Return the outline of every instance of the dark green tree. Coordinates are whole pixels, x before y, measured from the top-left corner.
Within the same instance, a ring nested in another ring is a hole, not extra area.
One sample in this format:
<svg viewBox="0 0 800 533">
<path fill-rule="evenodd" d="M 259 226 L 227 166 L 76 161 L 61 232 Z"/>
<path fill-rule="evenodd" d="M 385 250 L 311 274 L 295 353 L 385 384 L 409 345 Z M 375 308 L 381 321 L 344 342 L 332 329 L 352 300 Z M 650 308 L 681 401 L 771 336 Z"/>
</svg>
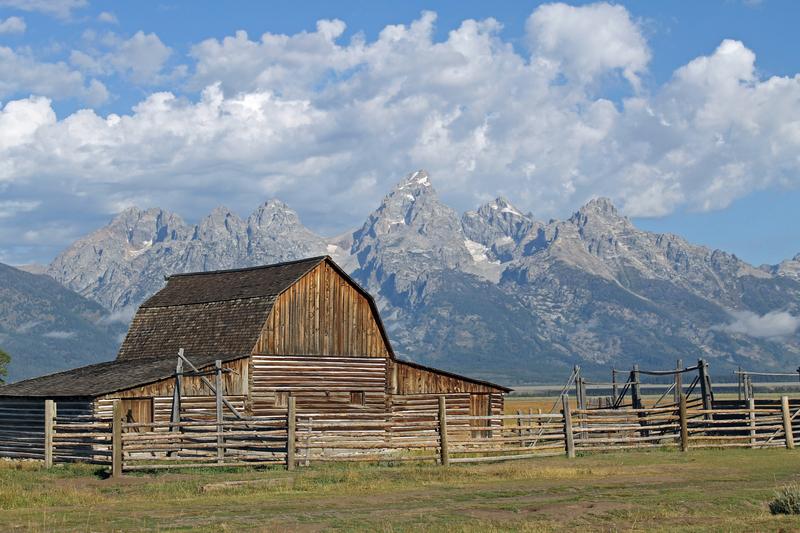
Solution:
<svg viewBox="0 0 800 533">
<path fill-rule="evenodd" d="M 10 356 L 4 351 L 0 348 L 0 384 L 5 383 L 5 378 L 8 373 L 8 365 L 10 362 Z"/>
</svg>

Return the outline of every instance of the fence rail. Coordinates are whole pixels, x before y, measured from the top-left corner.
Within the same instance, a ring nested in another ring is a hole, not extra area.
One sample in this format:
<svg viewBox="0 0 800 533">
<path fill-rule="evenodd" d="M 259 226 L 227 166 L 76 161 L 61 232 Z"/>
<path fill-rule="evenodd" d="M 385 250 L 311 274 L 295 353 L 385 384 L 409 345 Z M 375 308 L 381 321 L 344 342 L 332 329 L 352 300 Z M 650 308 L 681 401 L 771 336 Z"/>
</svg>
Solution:
<svg viewBox="0 0 800 533">
<path fill-rule="evenodd" d="M 294 398 L 290 397 L 285 416 L 254 417 L 243 419 L 183 419 L 178 422 L 127 423 L 117 400 L 111 420 L 62 411 L 52 400 L 45 401 L 43 416 L 20 409 L 6 407 L 1 415 L 25 424 L 4 426 L 0 434 L 0 457 L 43 459 L 46 465 L 77 461 L 110 466 L 114 476 L 126 471 L 217 466 L 285 465 L 289 469 L 318 462 L 341 461 L 426 461 L 442 464 L 513 460 L 564 454 L 572 458 L 579 452 L 677 447 L 684 451 L 697 448 L 745 448 L 793 447 L 800 436 L 800 404 L 784 397 L 779 401 L 722 402 L 707 410 L 699 402 L 686 401 L 650 408 L 621 408 L 571 409 L 568 398 L 563 397 L 561 413 L 472 416 L 448 411 L 446 397 L 440 396 L 438 409 L 409 413 L 363 413 L 356 417 L 328 412 L 296 412 Z"/>
</svg>

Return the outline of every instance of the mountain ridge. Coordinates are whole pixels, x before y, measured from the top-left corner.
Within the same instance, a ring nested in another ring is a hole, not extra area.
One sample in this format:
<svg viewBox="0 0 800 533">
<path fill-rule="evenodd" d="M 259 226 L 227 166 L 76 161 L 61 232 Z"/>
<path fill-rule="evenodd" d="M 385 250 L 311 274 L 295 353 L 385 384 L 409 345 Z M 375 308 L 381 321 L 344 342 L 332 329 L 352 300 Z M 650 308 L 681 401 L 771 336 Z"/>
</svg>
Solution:
<svg viewBox="0 0 800 533">
<path fill-rule="evenodd" d="M 375 297 L 396 348 L 404 356 L 494 378 L 534 381 L 556 379 L 555 374 L 575 363 L 598 369 L 609 364 L 622 366 L 658 353 L 653 361 L 674 364 L 673 358 L 706 357 L 725 369 L 740 363 L 779 368 L 800 354 L 796 329 L 771 339 L 734 326 L 740 311 L 764 316 L 772 311 L 800 315 L 800 255 L 779 265 L 757 268 L 726 252 L 692 244 L 675 234 L 641 231 L 606 198 L 592 199 L 566 219 L 542 222 L 501 196 L 461 215 L 440 200 L 428 173 L 422 170 L 408 174 L 383 199 L 361 227 L 334 238 L 325 238 L 304 227 L 297 213 L 279 199 L 268 200 L 245 219 L 220 206 L 195 225 L 186 224 L 180 216 L 160 209 L 130 209 L 60 253 L 46 272 L 75 291 L 119 313 L 128 311 L 162 286 L 164 274 L 240 267 L 329 254 Z"/>
</svg>

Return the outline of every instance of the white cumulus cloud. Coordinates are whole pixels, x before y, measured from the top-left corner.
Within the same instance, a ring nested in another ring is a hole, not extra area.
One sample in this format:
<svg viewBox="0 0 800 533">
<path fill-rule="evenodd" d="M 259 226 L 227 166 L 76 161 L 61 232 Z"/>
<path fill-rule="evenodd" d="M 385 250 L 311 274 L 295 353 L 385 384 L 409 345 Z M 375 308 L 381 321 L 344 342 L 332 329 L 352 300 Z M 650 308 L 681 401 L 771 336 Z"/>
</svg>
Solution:
<svg viewBox="0 0 800 533">
<path fill-rule="evenodd" d="M 139 31 L 129 38 L 125 39 L 113 33 L 106 34 L 98 43 L 102 48 L 87 51 L 73 50 L 70 55 L 70 63 L 76 68 L 93 75 L 109 76 L 113 74 L 120 74 L 135 83 L 144 85 L 158 83 L 165 79 L 162 73 L 163 67 L 172 54 L 172 50 L 162 42 L 155 33 L 146 33 Z"/>
<path fill-rule="evenodd" d="M 638 87 L 640 74 L 645 71 L 650 58 L 648 46 L 637 25 L 623 6 L 600 3 L 577 7 L 561 3 L 543 5 L 534 11 L 527 21 L 528 39 L 533 50 L 543 59 L 555 62 L 566 75 L 573 79 L 587 82 L 598 76 L 619 69 L 628 81 Z"/>
<path fill-rule="evenodd" d="M 88 0 L 0 0 L 0 6 L 13 8 L 30 12 L 38 12 L 61 19 L 69 19 L 72 15 L 73 10 L 79 9 L 88 6 Z"/>
<path fill-rule="evenodd" d="M 0 128 L 0 184 L 9 202 L 41 198 L 40 216 L 48 207 L 52 219 L 17 217 L 27 230 L 39 232 L 82 216 L 64 208 L 68 201 L 93 215 L 84 232 L 123 205 L 158 206 L 173 209 L 190 218 L 200 216 L 221 202 L 244 214 L 266 197 L 277 196 L 293 206 L 315 229 L 335 233 L 359 223 L 395 181 L 412 169 L 427 168 L 445 199 L 461 210 L 501 193 L 540 217 L 561 216 L 593 196 L 609 196 L 631 216 L 664 215 L 682 206 L 700 210 L 719 209 L 757 189 L 800 186 L 800 75 L 764 77 L 758 73 L 756 54 L 740 41 L 726 40 L 681 66 L 664 85 L 643 88 L 651 53 L 639 26 L 622 6 L 595 4 L 580 7 L 552 4 L 538 7 L 527 21 L 528 50 L 520 50 L 502 38 L 497 20 L 466 20 L 437 40 L 435 13 L 425 12 L 409 24 L 387 25 L 374 40 L 358 34 L 346 39 L 342 20 L 321 20 L 312 31 L 254 36 L 241 31 L 220 39 L 208 39 L 191 46 L 191 63 L 179 90 L 150 93 L 127 113 L 105 115 L 88 108 L 57 119 L 50 100 L 36 96 L 5 103 L 0 118 L 14 129 Z M 92 37 L 91 49 L 73 53 L 70 65 L 37 63 L 28 55 L 0 47 L 0 95 L 18 93 L 24 86 L 35 95 L 85 94 L 93 88 L 87 77 L 118 73 L 144 84 L 179 79 L 164 70 L 173 53 L 155 34 L 138 33 L 131 37 Z M 604 81 L 616 75 L 627 81 L 628 97 L 604 98 Z"/>
<path fill-rule="evenodd" d="M 26 25 L 25 20 L 21 18 L 16 16 L 12 16 L 5 19 L 0 19 L 0 34 L 24 33 L 26 29 Z"/>
<path fill-rule="evenodd" d="M 95 79 L 87 80 L 82 73 L 69 67 L 65 62 L 41 62 L 26 50 L 18 51 L 8 47 L 0 46 L 0 97 L 4 97 L 22 92 L 32 93 L 38 96 L 44 96 L 56 98 L 76 98 L 92 105 L 100 105 L 108 99 L 108 92 L 104 84 Z"/>
<path fill-rule="evenodd" d="M 104 11 L 97 16 L 98 21 L 107 23 L 112 24 L 118 24 L 118 19 L 112 12 Z"/>
</svg>

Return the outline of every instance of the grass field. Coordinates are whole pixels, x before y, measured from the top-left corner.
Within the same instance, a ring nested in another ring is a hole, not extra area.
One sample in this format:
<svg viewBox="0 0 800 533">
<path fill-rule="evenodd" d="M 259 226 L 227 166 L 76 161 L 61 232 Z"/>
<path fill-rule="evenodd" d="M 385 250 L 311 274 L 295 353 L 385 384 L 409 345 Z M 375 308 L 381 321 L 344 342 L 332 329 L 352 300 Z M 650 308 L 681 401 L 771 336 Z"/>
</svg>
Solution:
<svg viewBox="0 0 800 533">
<path fill-rule="evenodd" d="M 433 465 L 378 466 L 374 465 L 341 465 L 315 466 L 295 472 L 242 470 L 189 472 L 127 476 L 119 481 L 104 479 L 90 466 L 58 467 L 47 472 L 34 463 L 0 462 L 0 529 L 7 531 L 181 531 L 188 530 L 211 531 L 317 531 L 327 529 L 353 531 L 475 531 L 630 530 L 785 531 L 800 530 L 800 518 L 770 515 L 766 504 L 777 488 L 800 479 L 800 451 L 772 450 L 691 451 L 686 454 L 664 451 L 596 454 L 571 460 L 558 457 L 497 464 L 462 465 L 443 468 Z M 293 487 L 227 489 L 203 494 L 202 485 L 225 480 L 260 479 L 293 477 Z"/>
</svg>

